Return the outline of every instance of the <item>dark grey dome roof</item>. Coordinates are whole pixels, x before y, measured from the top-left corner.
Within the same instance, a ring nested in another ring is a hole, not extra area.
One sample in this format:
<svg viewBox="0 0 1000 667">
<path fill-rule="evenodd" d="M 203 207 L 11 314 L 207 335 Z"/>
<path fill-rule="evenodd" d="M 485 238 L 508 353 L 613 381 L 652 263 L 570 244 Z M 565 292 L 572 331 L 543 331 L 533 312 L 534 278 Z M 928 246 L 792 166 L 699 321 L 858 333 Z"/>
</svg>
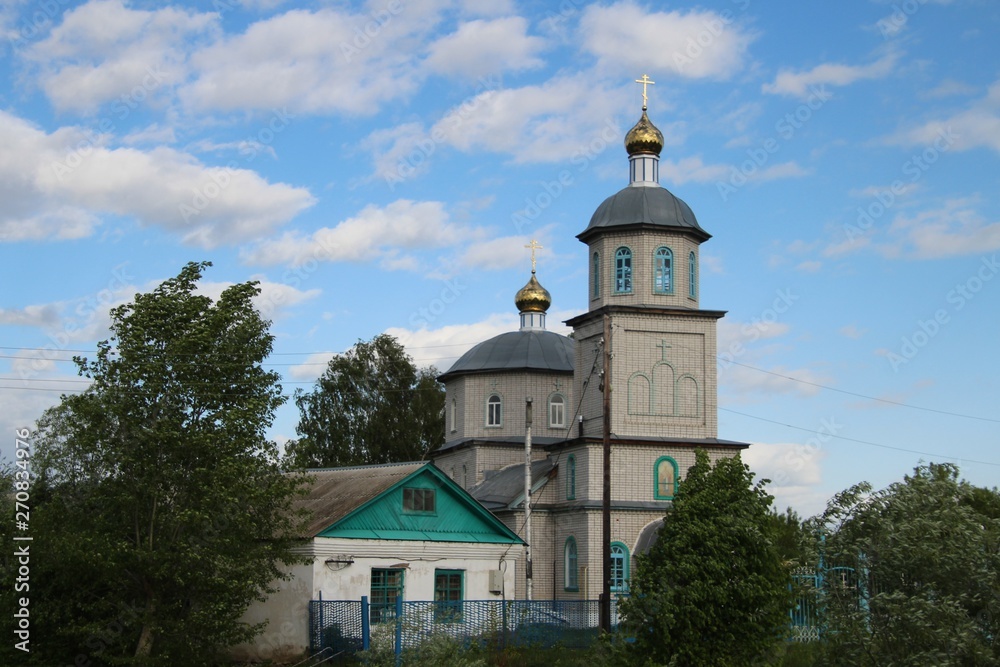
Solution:
<svg viewBox="0 0 1000 667">
<path fill-rule="evenodd" d="M 448 371 L 440 375 L 438 380 L 445 381 L 459 375 L 500 371 L 533 370 L 573 373 L 574 367 L 574 349 L 575 341 L 569 337 L 546 331 L 516 331 L 502 334 L 476 345 L 458 359 Z"/>
<path fill-rule="evenodd" d="M 620 227 L 646 226 L 656 228 L 668 228 L 677 231 L 690 233 L 700 241 L 704 241 L 712 237 L 700 227 L 692 210 L 687 204 L 664 188 L 659 186 L 627 186 L 604 201 L 594 213 L 586 230 L 577 236 L 584 243 L 596 233 Z"/>
</svg>

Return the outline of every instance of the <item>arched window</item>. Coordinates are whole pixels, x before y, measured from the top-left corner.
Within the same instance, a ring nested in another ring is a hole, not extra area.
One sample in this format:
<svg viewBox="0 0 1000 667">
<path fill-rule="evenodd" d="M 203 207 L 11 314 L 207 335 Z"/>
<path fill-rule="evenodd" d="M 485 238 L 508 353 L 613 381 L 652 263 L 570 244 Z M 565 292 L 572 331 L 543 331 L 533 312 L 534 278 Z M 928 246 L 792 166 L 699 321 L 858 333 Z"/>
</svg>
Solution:
<svg viewBox="0 0 1000 667">
<path fill-rule="evenodd" d="M 553 394 L 549 400 L 549 426 L 552 428 L 565 428 L 565 398 L 560 394 Z"/>
<path fill-rule="evenodd" d="M 629 555 L 627 546 L 620 542 L 613 542 L 611 545 L 611 574 L 610 585 L 611 591 L 622 593 L 627 592 L 628 588 L 629 572 Z"/>
<path fill-rule="evenodd" d="M 695 252 L 691 251 L 689 255 L 689 296 L 692 298 L 696 298 L 697 292 L 697 269 Z"/>
<path fill-rule="evenodd" d="M 654 254 L 654 284 L 653 289 L 655 293 L 664 294 L 669 294 L 673 293 L 673 262 L 672 251 L 666 247 L 658 247 Z"/>
<path fill-rule="evenodd" d="M 564 547 L 564 590 L 575 592 L 579 590 L 578 575 L 578 559 L 577 544 L 575 538 L 571 536 L 566 539 Z"/>
<path fill-rule="evenodd" d="M 498 427 L 502 426 L 502 401 L 499 395 L 493 394 L 488 398 L 487 409 L 487 418 L 486 427 Z"/>
<path fill-rule="evenodd" d="M 595 298 L 600 297 L 601 270 L 600 272 L 600 254 L 594 251 L 592 261 L 592 297 Z"/>
<path fill-rule="evenodd" d="M 632 293 L 632 253 L 630 249 L 626 247 L 621 247 L 616 252 L 616 266 L 615 293 Z"/>
<path fill-rule="evenodd" d="M 450 404 L 449 414 L 450 428 L 451 432 L 457 431 L 457 401 L 453 398 Z"/>
<path fill-rule="evenodd" d="M 566 495 L 566 500 L 571 500 L 575 499 L 576 481 L 576 462 L 575 455 L 570 454 L 567 459 Z"/>
<path fill-rule="evenodd" d="M 677 463 L 670 457 L 665 456 L 658 458 L 654 466 L 654 498 L 660 500 L 668 500 L 673 498 L 676 492 L 678 471 Z"/>
</svg>

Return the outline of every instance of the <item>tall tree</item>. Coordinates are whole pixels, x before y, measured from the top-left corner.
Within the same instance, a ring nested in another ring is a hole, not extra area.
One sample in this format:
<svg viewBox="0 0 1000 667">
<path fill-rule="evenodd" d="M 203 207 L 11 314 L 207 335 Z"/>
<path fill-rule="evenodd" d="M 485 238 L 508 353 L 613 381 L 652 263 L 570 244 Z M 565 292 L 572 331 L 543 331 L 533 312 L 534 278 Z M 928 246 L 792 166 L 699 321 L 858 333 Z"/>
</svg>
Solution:
<svg viewBox="0 0 1000 667">
<path fill-rule="evenodd" d="M 290 549 L 295 525 L 291 507 L 298 481 L 279 472 L 276 447 L 264 434 L 283 399 L 277 374 L 260 366 L 272 350 L 272 335 L 251 300 L 260 292 L 254 282 L 226 288 L 217 302 L 195 291 L 207 263 L 190 263 L 175 277 L 111 312 L 112 338 L 99 344 L 95 359 L 76 358 L 81 373 L 94 381 L 87 391 L 64 399 L 40 418 L 33 467 L 39 476 L 32 489 L 36 553 L 33 562 L 34 617 L 39 626 L 35 656 L 43 664 L 197 665 L 210 663 L 225 646 L 250 639 L 260 629 L 239 622 L 241 615 L 295 559 Z"/>
<path fill-rule="evenodd" d="M 753 484 L 753 474 L 738 456 L 720 459 L 713 468 L 706 452 L 698 449 L 695 464 L 682 481 L 653 548 L 638 558 L 629 596 L 621 603 L 626 625 L 636 640 L 626 648 L 632 664 L 691 666 L 741 666 L 765 664 L 787 633 L 789 604 L 788 573 L 775 546 L 769 510 L 772 499 L 764 490 L 765 479 Z"/>
<path fill-rule="evenodd" d="M 360 341 L 348 353 L 334 357 L 311 392 L 297 391 L 296 403 L 300 411 L 300 420 L 297 429 L 300 438 L 287 445 L 288 463 L 295 467 L 326 467 L 422 460 L 444 442 L 444 390 L 436 380 L 436 369 L 418 369 L 396 339 L 385 333 L 368 342 Z"/>
<path fill-rule="evenodd" d="M 932 464 L 916 467 L 914 474 L 875 493 L 867 482 L 855 486 L 833 497 L 819 523 L 825 534 L 823 553 L 827 568 L 838 567 L 837 576 L 827 575 L 822 598 L 826 612 L 828 664 L 895 666 L 912 665 L 968 666 L 1000 664 L 1000 497 L 996 491 L 974 487 L 958 478 L 958 469 L 952 464 Z"/>
</svg>

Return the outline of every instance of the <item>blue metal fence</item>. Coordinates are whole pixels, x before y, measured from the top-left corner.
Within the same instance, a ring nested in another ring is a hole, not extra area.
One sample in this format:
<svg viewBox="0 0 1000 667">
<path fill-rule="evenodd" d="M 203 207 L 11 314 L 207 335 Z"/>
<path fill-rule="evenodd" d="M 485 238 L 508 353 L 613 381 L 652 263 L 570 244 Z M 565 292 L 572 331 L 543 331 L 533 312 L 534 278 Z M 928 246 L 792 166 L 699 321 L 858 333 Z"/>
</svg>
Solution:
<svg viewBox="0 0 1000 667">
<path fill-rule="evenodd" d="M 334 601 L 316 600 L 310 602 L 310 646 L 313 651 L 329 648 L 350 653 L 371 649 L 390 650 L 398 655 L 403 650 L 415 648 L 431 637 L 449 637 L 467 644 L 476 643 L 493 646 L 562 646 L 572 648 L 587 648 L 599 635 L 599 601 L 560 601 L 489 600 L 446 602 L 403 601 L 397 598 L 395 607 L 380 608 L 374 617 L 366 595 L 359 601 Z M 613 609 L 612 620 L 617 619 L 617 610 Z"/>
</svg>

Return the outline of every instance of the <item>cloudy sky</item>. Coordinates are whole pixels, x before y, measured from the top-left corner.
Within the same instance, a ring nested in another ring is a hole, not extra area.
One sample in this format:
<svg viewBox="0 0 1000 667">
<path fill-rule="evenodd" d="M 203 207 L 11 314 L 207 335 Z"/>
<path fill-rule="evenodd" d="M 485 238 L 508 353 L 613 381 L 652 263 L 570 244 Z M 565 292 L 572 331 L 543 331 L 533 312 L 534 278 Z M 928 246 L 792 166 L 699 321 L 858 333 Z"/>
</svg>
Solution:
<svg viewBox="0 0 1000 667">
<path fill-rule="evenodd" d="M 703 246 L 702 307 L 729 311 L 720 325 L 720 437 L 756 443 L 746 458 L 773 481 L 778 502 L 811 515 L 835 492 L 864 478 L 882 487 L 922 461 L 956 461 L 972 482 L 993 486 L 1000 477 L 1000 358 L 995 347 L 1000 319 L 1000 168 L 1000 6 L 988 0 L 923 0 L 820 3 L 713 0 L 701 3 L 474 2 L 470 0 L 374 0 L 370 3 L 219 0 L 215 2 L 5 1 L 0 7 L 0 224 L 2 453 L 11 454 L 15 427 L 27 426 L 61 394 L 84 387 L 68 360 L 107 336 L 108 309 L 174 275 L 189 260 L 211 260 L 205 290 L 215 294 L 236 281 L 259 280 L 277 344 L 269 364 L 283 375 L 286 394 L 311 385 L 331 355 L 385 331 L 401 338 L 417 361 L 444 370 L 472 344 L 517 326 L 512 298 L 531 268 L 525 242 L 540 240 L 538 276 L 554 297 L 550 329 L 586 308 L 586 249 L 575 238 L 600 202 L 628 182 L 623 135 L 639 116 L 642 90 L 632 81 L 648 72 L 650 116 L 666 135 L 661 182 L 690 204 L 712 239 Z M 293 437 L 298 414 L 289 404 L 271 431 L 278 441 Z"/>
</svg>

